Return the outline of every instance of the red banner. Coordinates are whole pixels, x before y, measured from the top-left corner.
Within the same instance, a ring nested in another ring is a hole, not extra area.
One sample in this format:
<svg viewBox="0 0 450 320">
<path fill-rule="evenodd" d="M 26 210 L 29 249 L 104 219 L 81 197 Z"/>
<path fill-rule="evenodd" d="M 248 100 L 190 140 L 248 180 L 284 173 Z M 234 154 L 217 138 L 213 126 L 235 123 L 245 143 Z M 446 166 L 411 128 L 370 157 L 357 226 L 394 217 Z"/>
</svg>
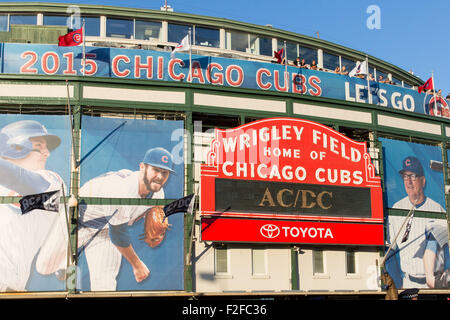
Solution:
<svg viewBox="0 0 450 320">
<path fill-rule="evenodd" d="M 201 165 L 201 214 L 208 217 L 233 218 L 251 218 L 277 220 L 321 221 L 345 223 L 340 225 L 334 224 L 333 227 L 351 233 L 353 229 L 357 231 L 368 229 L 378 234 L 376 240 L 383 236 L 383 209 L 381 183 L 376 174 L 365 142 L 357 142 L 324 125 L 306 120 L 291 118 L 271 118 L 253 122 L 236 128 L 224 130 L 216 129 L 206 164 Z M 327 239 L 328 243 L 348 243 L 348 239 L 341 241 L 334 237 Z M 254 237 L 245 240 L 246 235 L 241 233 L 241 241 L 261 241 Z M 286 236 L 287 242 L 302 240 Z M 223 225 L 218 219 L 213 225 Z M 357 225 L 353 223 L 370 223 L 367 225 Z M 214 226 L 215 233 L 221 231 Z M 228 241 L 240 241 L 236 239 Z"/>
<path fill-rule="evenodd" d="M 379 224 L 319 222 L 299 221 L 264 220 L 254 219 L 212 218 L 203 218 L 201 226 L 202 228 L 202 241 L 233 242 L 290 243 L 321 244 L 364 245 L 375 245 L 379 246 L 383 245 L 383 225 Z"/>
</svg>

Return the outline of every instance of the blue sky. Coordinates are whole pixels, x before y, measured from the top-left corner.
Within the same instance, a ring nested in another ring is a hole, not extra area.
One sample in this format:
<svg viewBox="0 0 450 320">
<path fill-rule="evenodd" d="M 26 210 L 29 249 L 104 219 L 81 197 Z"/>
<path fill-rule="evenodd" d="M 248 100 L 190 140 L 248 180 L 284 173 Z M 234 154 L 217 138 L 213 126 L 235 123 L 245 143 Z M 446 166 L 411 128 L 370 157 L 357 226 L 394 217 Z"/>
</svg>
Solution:
<svg viewBox="0 0 450 320">
<path fill-rule="evenodd" d="M 177 12 L 181 12 L 225 18 L 262 25 L 271 24 L 273 27 L 315 37 L 317 31 L 322 39 L 361 51 L 396 65 L 408 71 L 412 70 L 416 76 L 426 81 L 434 73 L 435 85 L 437 89 L 441 88 L 445 96 L 450 92 L 450 0 L 429 0 L 317 0 L 311 1 L 297 0 L 272 1 L 264 0 L 229 0 L 225 1 L 209 0 L 167 0 L 168 4 Z M 116 0 L 84 1 L 86 0 L 58 1 L 53 2 L 122 6 L 151 9 L 159 9 L 164 4 L 164 0 L 153 0 L 149 1 L 137 0 L 120 1 Z M 372 12 L 367 13 L 367 9 L 371 4 L 380 8 L 380 29 L 369 29 L 366 22 L 372 16 Z"/>
</svg>

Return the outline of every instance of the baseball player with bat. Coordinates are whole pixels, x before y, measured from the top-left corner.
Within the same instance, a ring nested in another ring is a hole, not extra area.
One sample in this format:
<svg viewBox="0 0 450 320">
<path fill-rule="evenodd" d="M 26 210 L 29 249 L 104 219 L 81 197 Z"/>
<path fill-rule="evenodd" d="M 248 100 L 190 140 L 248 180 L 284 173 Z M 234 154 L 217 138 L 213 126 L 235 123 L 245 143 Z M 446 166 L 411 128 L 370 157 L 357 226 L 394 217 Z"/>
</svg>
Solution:
<svg viewBox="0 0 450 320">
<path fill-rule="evenodd" d="M 23 215 L 18 203 L 0 204 L 0 292 L 25 291 L 33 262 L 39 252 L 36 261 L 36 268 L 39 273 L 47 275 L 65 267 L 67 256 L 67 245 L 63 248 L 48 240 L 51 233 L 57 234 L 59 239 L 68 239 L 67 232 L 66 218 L 64 212 L 52 212 L 44 210 L 36 209 Z M 45 127 L 37 121 L 29 120 L 22 120 L 7 125 L 0 130 L 0 196 L 22 196 L 50 191 L 61 190 L 64 184 L 62 178 L 56 173 L 45 168 L 50 152 L 59 146 L 61 142 L 60 137 L 48 133 Z"/>
<path fill-rule="evenodd" d="M 426 179 L 423 167 L 419 159 L 413 156 L 407 156 L 402 163 L 402 169 L 398 172 L 402 177 L 407 196 L 394 204 L 392 208 L 412 210 L 405 230 L 401 229 L 405 221 L 405 217 L 395 216 L 389 217 L 389 233 L 392 240 L 397 234 L 405 232 L 401 242 L 394 244 L 396 248 L 395 253 L 386 259 L 389 272 L 398 282 L 401 278 L 402 284 L 398 287 L 407 288 L 450 288 L 450 264 L 448 244 L 448 235 L 445 220 L 418 217 L 414 217 L 414 210 L 437 212 L 445 215 L 445 211 L 440 204 L 425 195 Z"/>
<path fill-rule="evenodd" d="M 150 271 L 144 263 L 138 256 L 132 246 L 128 229 L 134 223 L 141 218 L 145 218 L 143 240 L 151 247 L 158 246 L 164 238 L 166 230 L 169 226 L 168 222 L 161 207 L 136 206 L 126 205 L 88 205 L 80 208 L 80 214 L 78 240 L 79 253 L 84 251 L 89 271 L 91 291 L 115 291 L 117 285 L 116 278 L 119 272 L 122 255 L 129 262 L 132 268 L 136 282 L 141 282 L 150 275 Z M 133 171 L 125 169 L 113 172 L 108 172 L 85 183 L 80 190 L 80 197 L 131 198 L 140 198 L 165 199 L 164 187 L 171 174 L 175 173 L 173 169 L 174 165 L 172 156 L 165 148 L 152 148 L 147 151 L 137 171 Z"/>
</svg>

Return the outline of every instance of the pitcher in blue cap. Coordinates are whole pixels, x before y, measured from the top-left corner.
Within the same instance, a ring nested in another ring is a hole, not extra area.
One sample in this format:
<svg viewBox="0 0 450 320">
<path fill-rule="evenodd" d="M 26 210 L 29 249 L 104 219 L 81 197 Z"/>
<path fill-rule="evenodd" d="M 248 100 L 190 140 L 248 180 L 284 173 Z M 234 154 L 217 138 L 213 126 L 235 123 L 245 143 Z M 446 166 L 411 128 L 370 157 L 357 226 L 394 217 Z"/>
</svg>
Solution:
<svg viewBox="0 0 450 320">
<path fill-rule="evenodd" d="M 173 169 L 173 156 L 166 149 L 158 147 L 160 148 L 153 148 L 148 150 L 145 155 L 143 160 L 140 165 L 139 194 L 147 196 L 161 190 L 168 179 L 171 173 L 176 173 Z"/>
<path fill-rule="evenodd" d="M 89 270 L 90 284 L 90 291 L 115 291 L 117 287 L 117 278 L 123 258 L 130 263 L 136 282 L 140 283 L 150 276 L 150 271 L 134 249 L 129 228 L 143 217 L 156 220 L 155 210 L 163 211 L 161 207 L 140 205 L 114 205 L 89 205 L 80 207 L 79 220 L 78 240 L 79 250 L 85 254 Z M 164 188 L 171 174 L 175 174 L 173 156 L 167 149 L 156 147 L 147 150 L 139 165 L 139 170 L 134 171 L 127 169 L 105 173 L 86 182 L 80 189 L 80 196 L 87 197 L 159 199 L 165 199 Z M 162 241 L 161 236 L 157 243 Z"/>
</svg>

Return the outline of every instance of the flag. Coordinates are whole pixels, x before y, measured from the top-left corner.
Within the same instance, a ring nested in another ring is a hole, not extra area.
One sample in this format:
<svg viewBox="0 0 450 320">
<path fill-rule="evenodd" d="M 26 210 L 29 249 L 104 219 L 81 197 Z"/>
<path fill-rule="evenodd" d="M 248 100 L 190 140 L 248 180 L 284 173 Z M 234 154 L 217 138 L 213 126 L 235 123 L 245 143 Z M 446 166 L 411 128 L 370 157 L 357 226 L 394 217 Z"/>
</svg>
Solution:
<svg viewBox="0 0 450 320">
<path fill-rule="evenodd" d="M 80 29 L 70 32 L 62 36 L 59 36 L 59 41 L 58 46 L 75 46 L 79 45 L 84 42 L 83 41 L 83 28 L 80 28 Z"/>
<path fill-rule="evenodd" d="M 190 49 L 190 44 L 189 35 L 188 33 L 174 49 L 171 54 L 171 58 L 173 58 L 175 53 L 176 52 L 181 51 L 179 52 L 185 51 L 189 51 Z"/>
<path fill-rule="evenodd" d="M 434 89 L 433 78 L 434 77 L 430 77 L 423 85 L 418 87 L 418 92 L 420 93 L 425 90 L 432 90 Z"/>
<path fill-rule="evenodd" d="M 274 51 L 275 58 L 277 59 L 277 63 L 282 63 L 283 57 L 284 59 L 283 55 L 284 49 L 282 48 L 277 52 L 278 51 Z"/>
<path fill-rule="evenodd" d="M 356 66 L 350 71 L 349 76 L 352 77 L 356 75 L 363 74 L 367 75 L 367 60 L 363 61 L 364 62 L 357 61 Z"/>
<path fill-rule="evenodd" d="M 401 243 L 402 243 L 408 240 L 409 235 L 415 211 L 413 207 L 412 211 L 413 210 L 411 215 L 407 223 L 406 229 L 401 241 Z"/>
<path fill-rule="evenodd" d="M 194 202 L 195 202 L 194 194 L 192 194 L 174 201 L 167 205 L 163 208 L 166 217 L 167 217 L 172 214 L 180 212 L 185 212 L 192 213 L 193 211 Z"/>
<path fill-rule="evenodd" d="M 58 190 L 56 191 L 46 192 L 42 193 L 23 196 L 19 201 L 22 214 L 25 214 L 35 209 L 59 212 L 59 195 L 60 191 Z"/>
</svg>

